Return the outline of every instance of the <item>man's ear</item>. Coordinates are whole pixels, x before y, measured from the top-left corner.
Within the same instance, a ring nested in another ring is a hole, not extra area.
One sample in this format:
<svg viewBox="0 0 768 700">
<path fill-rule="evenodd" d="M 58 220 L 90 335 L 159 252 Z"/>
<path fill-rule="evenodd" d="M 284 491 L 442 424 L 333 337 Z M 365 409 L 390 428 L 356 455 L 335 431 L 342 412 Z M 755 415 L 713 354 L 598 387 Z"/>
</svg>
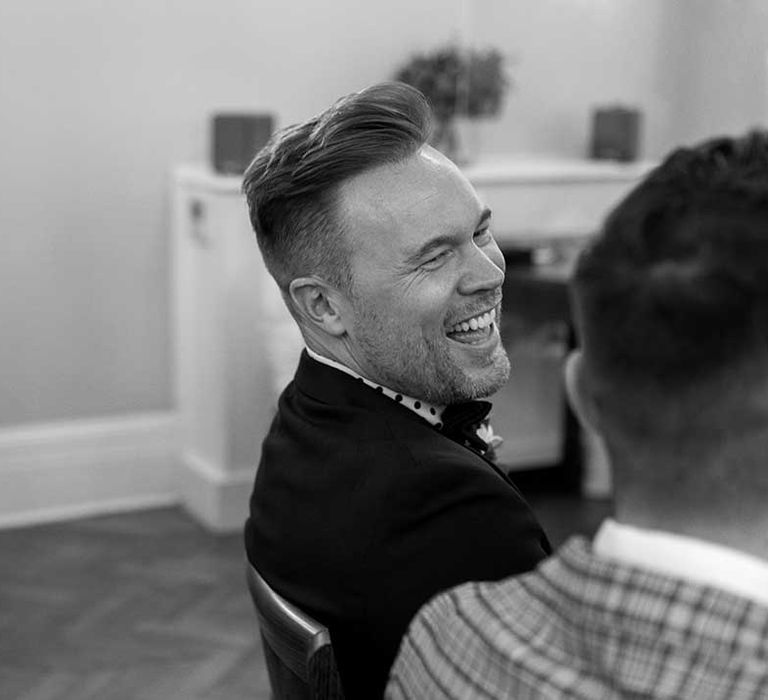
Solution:
<svg viewBox="0 0 768 700">
<path fill-rule="evenodd" d="M 585 371 L 582 351 L 577 349 L 571 351 L 566 359 L 564 370 L 565 386 L 567 397 L 574 412 L 583 426 L 594 432 L 600 433 L 599 413 L 594 396 L 589 385 L 589 381 Z"/>
<path fill-rule="evenodd" d="M 340 336 L 346 332 L 343 313 L 344 305 L 344 297 L 333 287 L 320 278 L 314 277 L 301 277 L 291 281 L 288 288 L 288 295 L 302 323 L 311 328 L 322 331 L 329 335 Z"/>
</svg>

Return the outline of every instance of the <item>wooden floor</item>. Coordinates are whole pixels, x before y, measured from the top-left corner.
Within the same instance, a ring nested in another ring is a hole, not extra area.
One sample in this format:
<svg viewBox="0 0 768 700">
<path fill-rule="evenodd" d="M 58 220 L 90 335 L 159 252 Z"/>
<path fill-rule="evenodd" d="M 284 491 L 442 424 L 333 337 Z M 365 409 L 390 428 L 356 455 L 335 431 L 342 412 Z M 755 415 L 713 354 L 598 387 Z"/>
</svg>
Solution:
<svg viewBox="0 0 768 700">
<path fill-rule="evenodd" d="M 0 532 L 0 699 L 5 700 L 221 700 L 268 699 L 269 688 L 244 577 L 241 535 L 216 536 L 205 531 L 180 510 L 169 508 Z M 607 503 L 583 502 L 567 496 L 531 496 L 532 503 L 555 545 L 574 531 L 590 534 L 611 508 Z"/>
<path fill-rule="evenodd" d="M 0 697 L 4 700 L 172 700 L 269 698 L 268 680 L 257 641 L 254 618 L 245 585 L 243 549 L 240 535 L 215 536 L 206 532 L 179 509 L 161 509 L 0 533 Z"/>
</svg>

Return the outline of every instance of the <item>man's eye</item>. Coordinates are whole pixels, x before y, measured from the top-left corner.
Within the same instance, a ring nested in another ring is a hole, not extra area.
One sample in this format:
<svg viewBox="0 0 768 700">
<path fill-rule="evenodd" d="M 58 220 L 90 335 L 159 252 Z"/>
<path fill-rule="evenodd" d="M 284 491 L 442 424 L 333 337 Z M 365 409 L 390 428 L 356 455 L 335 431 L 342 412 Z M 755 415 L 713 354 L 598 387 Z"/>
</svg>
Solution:
<svg viewBox="0 0 768 700">
<path fill-rule="evenodd" d="M 482 245 L 491 241 L 492 239 L 492 234 L 490 228 L 485 228 L 475 232 L 474 239 L 477 244 Z"/>
<path fill-rule="evenodd" d="M 421 263 L 420 267 L 424 269 L 434 269 L 441 266 L 447 259 L 450 253 L 450 250 L 445 250 L 424 261 Z"/>
</svg>

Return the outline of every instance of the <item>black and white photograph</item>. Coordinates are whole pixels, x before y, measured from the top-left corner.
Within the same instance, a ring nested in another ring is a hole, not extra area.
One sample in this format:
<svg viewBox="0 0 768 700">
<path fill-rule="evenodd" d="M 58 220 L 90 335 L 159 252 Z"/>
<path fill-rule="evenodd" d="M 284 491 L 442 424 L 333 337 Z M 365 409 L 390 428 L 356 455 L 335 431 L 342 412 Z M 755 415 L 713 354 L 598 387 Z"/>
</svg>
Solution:
<svg viewBox="0 0 768 700">
<path fill-rule="evenodd" d="M 0 25 L 0 700 L 768 700 L 768 2 L 748 0 L 1 0 Z"/>
</svg>

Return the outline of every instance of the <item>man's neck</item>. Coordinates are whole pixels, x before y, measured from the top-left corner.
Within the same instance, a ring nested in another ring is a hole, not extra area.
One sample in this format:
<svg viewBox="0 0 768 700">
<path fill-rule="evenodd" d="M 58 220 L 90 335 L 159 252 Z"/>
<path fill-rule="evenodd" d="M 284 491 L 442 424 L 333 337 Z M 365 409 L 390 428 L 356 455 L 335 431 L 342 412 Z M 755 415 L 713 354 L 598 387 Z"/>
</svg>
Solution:
<svg viewBox="0 0 768 700">
<path fill-rule="evenodd" d="M 614 470 L 615 497 L 614 502 L 615 519 L 619 522 L 641 528 L 655 529 L 708 541 L 738 550 L 768 560 L 768 509 L 764 506 L 768 500 L 768 479 L 754 479 L 755 475 L 768 468 L 767 458 L 763 457 L 750 469 L 745 463 L 730 469 L 725 461 L 715 466 L 704 464 L 690 465 L 678 472 L 679 466 L 667 465 L 661 460 L 640 467 L 645 472 L 634 472 L 634 478 L 643 483 L 626 483 L 619 468 Z M 652 483 L 645 483 L 645 473 L 662 475 L 687 474 L 686 478 L 668 479 L 661 476 Z"/>
<path fill-rule="evenodd" d="M 732 547 L 724 546 L 712 541 L 655 528 L 638 527 L 608 519 L 600 527 L 593 541 L 593 551 L 596 556 L 659 573 L 715 587 L 768 604 L 768 561 Z"/>
<path fill-rule="evenodd" d="M 768 509 L 764 506 L 768 500 L 768 426 L 762 427 L 739 426 L 729 431 L 723 430 L 722 437 L 686 445 L 681 443 L 673 450 L 649 442 L 617 450 L 615 444 L 609 452 L 614 474 L 616 520 L 643 528 L 659 529 L 720 544 L 768 560 Z"/>
<path fill-rule="evenodd" d="M 414 412 L 429 423 L 438 428 L 442 428 L 442 414 L 445 407 L 398 392 L 383 384 L 372 381 L 368 377 L 356 372 L 342 363 L 324 356 L 307 346 L 307 352 L 313 359 L 362 381 L 373 390 L 382 393 L 389 398 Z"/>
<path fill-rule="evenodd" d="M 615 519 L 621 523 L 644 529 L 663 531 L 710 542 L 737 550 L 768 561 L 768 515 L 763 507 L 758 513 L 751 508 L 740 507 L 736 504 L 729 506 L 709 504 L 705 507 L 700 504 L 693 504 L 683 496 L 677 499 L 669 499 L 666 503 L 657 501 L 650 507 L 642 508 L 649 501 L 637 502 L 630 507 L 618 500 L 615 509 Z M 670 508 L 675 508 L 675 513 L 670 513 Z"/>
<path fill-rule="evenodd" d="M 377 378 L 371 375 L 356 359 L 344 344 L 327 342 L 326 340 L 315 337 L 307 337 L 305 334 L 305 341 L 307 349 L 315 353 L 325 359 L 342 366 L 357 375 L 365 378 L 373 382 L 377 382 Z"/>
</svg>

